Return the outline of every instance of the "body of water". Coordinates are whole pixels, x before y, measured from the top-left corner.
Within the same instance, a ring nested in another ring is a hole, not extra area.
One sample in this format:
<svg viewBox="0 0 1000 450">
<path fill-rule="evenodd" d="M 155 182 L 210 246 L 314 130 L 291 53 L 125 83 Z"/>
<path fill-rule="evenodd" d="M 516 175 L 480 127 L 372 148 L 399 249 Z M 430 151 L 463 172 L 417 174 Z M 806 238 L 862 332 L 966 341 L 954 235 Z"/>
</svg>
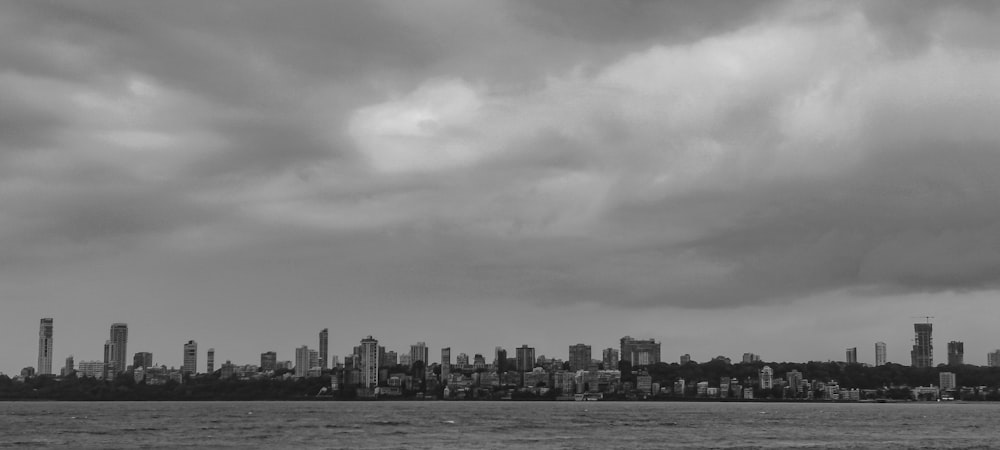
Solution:
<svg viewBox="0 0 1000 450">
<path fill-rule="evenodd" d="M 663 448 L 1000 448 L 1000 403 L 913 403 L 889 404 L 619 402 L 9 402 L 0 404 L 0 447 L 9 448 L 269 448 L 450 449 L 553 448 L 558 449 Z"/>
</svg>

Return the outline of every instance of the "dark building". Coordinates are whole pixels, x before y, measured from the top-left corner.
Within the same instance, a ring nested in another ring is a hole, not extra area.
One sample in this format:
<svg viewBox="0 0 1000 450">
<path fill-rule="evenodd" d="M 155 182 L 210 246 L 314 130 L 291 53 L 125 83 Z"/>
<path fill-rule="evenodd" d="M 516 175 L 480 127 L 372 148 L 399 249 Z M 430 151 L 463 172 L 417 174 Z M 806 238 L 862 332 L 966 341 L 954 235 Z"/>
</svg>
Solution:
<svg viewBox="0 0 1000 450">
<path fill-rule="evenodd" d="M 932 323 L 918 323 L 914 324 L 915 336 L 914 344 L 911 353 L 911 367 L 924 368 L 933 367 Z"/>
<path fill-rule="evenodd" d="M 319 366 L 324 370 L 329 368 L 329 359 L 328 334 L 328 330 L 329 329 L 325 328 L 320 331 L 319 336 Z"/>
<path fill-rule="evenodd" d="M 621 360 L 630 362 L 633 367 L 653 365 L 661 362 L 660 344 L 651 339 L 644 340 L 631 338 L 630 336 L 625 336 L 620 340 L 621 351 L 620 356 Z"/>
<path fill-rule="evenodd" d="M 964 363 L 964 343 L 959 341 L 952 341 L 948 343 L 948 365 L 952 366 L 963 365 Z"/>
<path fill-rule="evenodd" d="M 133 368 L 137 369 L 141 368 L 145 370 L 153 366 L 153 355 L 149 352 L 139 352 L 134 354 L 133 361 Z"/>
<path fill-rule="evenodd" d="M 503 374 L 506 370 L 507 354 L 506 350 L 499 346 L 495 348 L 495 357 L 494 361 L 495 369 L 497 374 Z"/>
<path fill-rule="evenodd" d="M 535 349 L 526 345 L 521 345 L 523 346 L 516 349 L 516 370 L 520 372 L 529 372 L 533 369 L 535 361 Z"/>
<path fill-rule="evenodd" d="M 576 344 L 569 347 L 569 365 L 571 371 L 587 370 L 591 364 L 592 357 L 591 346 L 583 344 Z"/>
<path fill-rule="evenodd" d="M 260 366 L 261 370 L 267 372 L 276 370 L 277 362 L 276 353 L 272 351 L 261 353 L 260 362 Z"/>
</svg>

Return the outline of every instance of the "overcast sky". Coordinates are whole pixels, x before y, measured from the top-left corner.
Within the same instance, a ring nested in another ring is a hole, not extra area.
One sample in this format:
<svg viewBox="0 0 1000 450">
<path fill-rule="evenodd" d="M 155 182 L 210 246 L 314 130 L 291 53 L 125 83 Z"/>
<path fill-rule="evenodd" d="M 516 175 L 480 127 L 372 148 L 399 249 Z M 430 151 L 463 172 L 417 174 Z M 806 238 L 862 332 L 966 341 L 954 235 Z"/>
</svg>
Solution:
<svg viewBox="0 0 1000 450">
<path fill-rule="evenodd" d="M 0 2 L 0 371 L 11 374 L 36 363 L 38 319 L 54 317 L 55 369 L 72 353 L 77 361 L 100 359 L 111 322 L 130 324 L 128 352 L 151 351 L 157 364 L 180 366 L 184 342 L 194 339 L 203 350 L 214 346 L 218 362 L 258 363 L 262 351 L 293 361 L 295 346 L 317 347 L 318 330 L 330 327 L 331 353 L 343 357 L 368 334 L 400 353 L 425 340 L 436 363 L 443 346 L 472 355 L 529 343 L 545 356 L 566 358 L 569 344 L 592 344 L 595 356 L 625 335 L 661 340 L 664 361 L 689 352 L 696 361 L 754 351 L 769 361 L 844 360 L 844 348 L 857 346 L 862 362 L 874 362 L 874 341 L 888 342 L 890 361 L 908 364 L 914 324 L 934 315 L 937 364 L 946 360 L 946 342 L 963 340 L 969 363 L 985 364 L 985 353 L 999 347 L 1000 258 L 1000 10 L 995 2 L 647 2 L 603 1 L 502 2 L 26 1 Z"/>
</svg>

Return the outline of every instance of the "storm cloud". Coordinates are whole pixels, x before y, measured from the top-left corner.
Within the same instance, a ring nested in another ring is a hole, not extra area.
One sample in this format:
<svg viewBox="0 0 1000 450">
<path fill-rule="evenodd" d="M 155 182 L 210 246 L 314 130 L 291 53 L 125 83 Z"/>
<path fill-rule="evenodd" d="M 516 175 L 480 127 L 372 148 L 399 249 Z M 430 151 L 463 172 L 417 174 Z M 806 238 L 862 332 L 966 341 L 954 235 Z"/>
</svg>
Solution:
<svg viewBox="0 0 1000 450">
<path fill-rule="evenodd" d="M 477 304 L 503 304 L 535 311 L 584 304 L 631 308 L 717 309 L 784 304 L 833 293 L 847 297 L 996 290 L 1000 285 L 1000 126 L 1000 35 L 994 30 L 1000 11 L 991 3 L 837 2 L 695 2 L 422 2 L 413 5 L 379 2 L 172 2 L 166 3 L 21 1 L 0 5 L 0 293 L 11 303 L 51 302 L 52 310 L 75 309 L 74 288 L 44 281 L 60 275 L 87 285 L 93 298 L 142 295 L 221 310 L 239 304 L 265 311 L 274 299 L 307 309 L 325 301 L 346 309 L 378 298 L 395 308 L 435 308 L 474 318 Z M 105 290 L 102 286 L 102 263 L 123 282 Z"/>
</svg>

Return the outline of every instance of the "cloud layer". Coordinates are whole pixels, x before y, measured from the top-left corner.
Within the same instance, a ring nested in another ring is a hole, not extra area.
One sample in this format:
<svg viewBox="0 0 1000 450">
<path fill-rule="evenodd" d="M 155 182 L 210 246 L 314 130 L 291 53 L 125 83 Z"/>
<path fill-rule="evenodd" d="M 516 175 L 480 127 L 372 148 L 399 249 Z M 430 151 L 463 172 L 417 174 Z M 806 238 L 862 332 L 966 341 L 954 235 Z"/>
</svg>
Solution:
<svg viewBox="0 0 1000 450">
<path fill-rule="evenodd" d="M 379 3 L 322 3 L 295 8 L 223 3 L 186 8 L 150 4 L 14 2 L 0 17 L 0 260 L 12 293 L 22 292 L 15 273 L 115 257 L 125 271 L 134 257 L 209 268 L 238 256 L 249 273 L 276 280 L 278 268 L 244 261 L 274 260 L 326 274 L 329 283 L 359 298 L 495 301 L 548 305 L 588 302 L 630 306 L 666 305 L 699 308 L 783 302 L 827 292 L 926 292 L 995 289 L 1000 281 L 1000 182 L 993 173 L 1000 164 L 1000 64 L 995 7 L 965 3 L 942 5 L 760 2 L 736 14 L 729 5 L 670 3 L 609 9 L 605 2 L 575 5 L 429 3 L 408 12 Z"/>
</svg>

